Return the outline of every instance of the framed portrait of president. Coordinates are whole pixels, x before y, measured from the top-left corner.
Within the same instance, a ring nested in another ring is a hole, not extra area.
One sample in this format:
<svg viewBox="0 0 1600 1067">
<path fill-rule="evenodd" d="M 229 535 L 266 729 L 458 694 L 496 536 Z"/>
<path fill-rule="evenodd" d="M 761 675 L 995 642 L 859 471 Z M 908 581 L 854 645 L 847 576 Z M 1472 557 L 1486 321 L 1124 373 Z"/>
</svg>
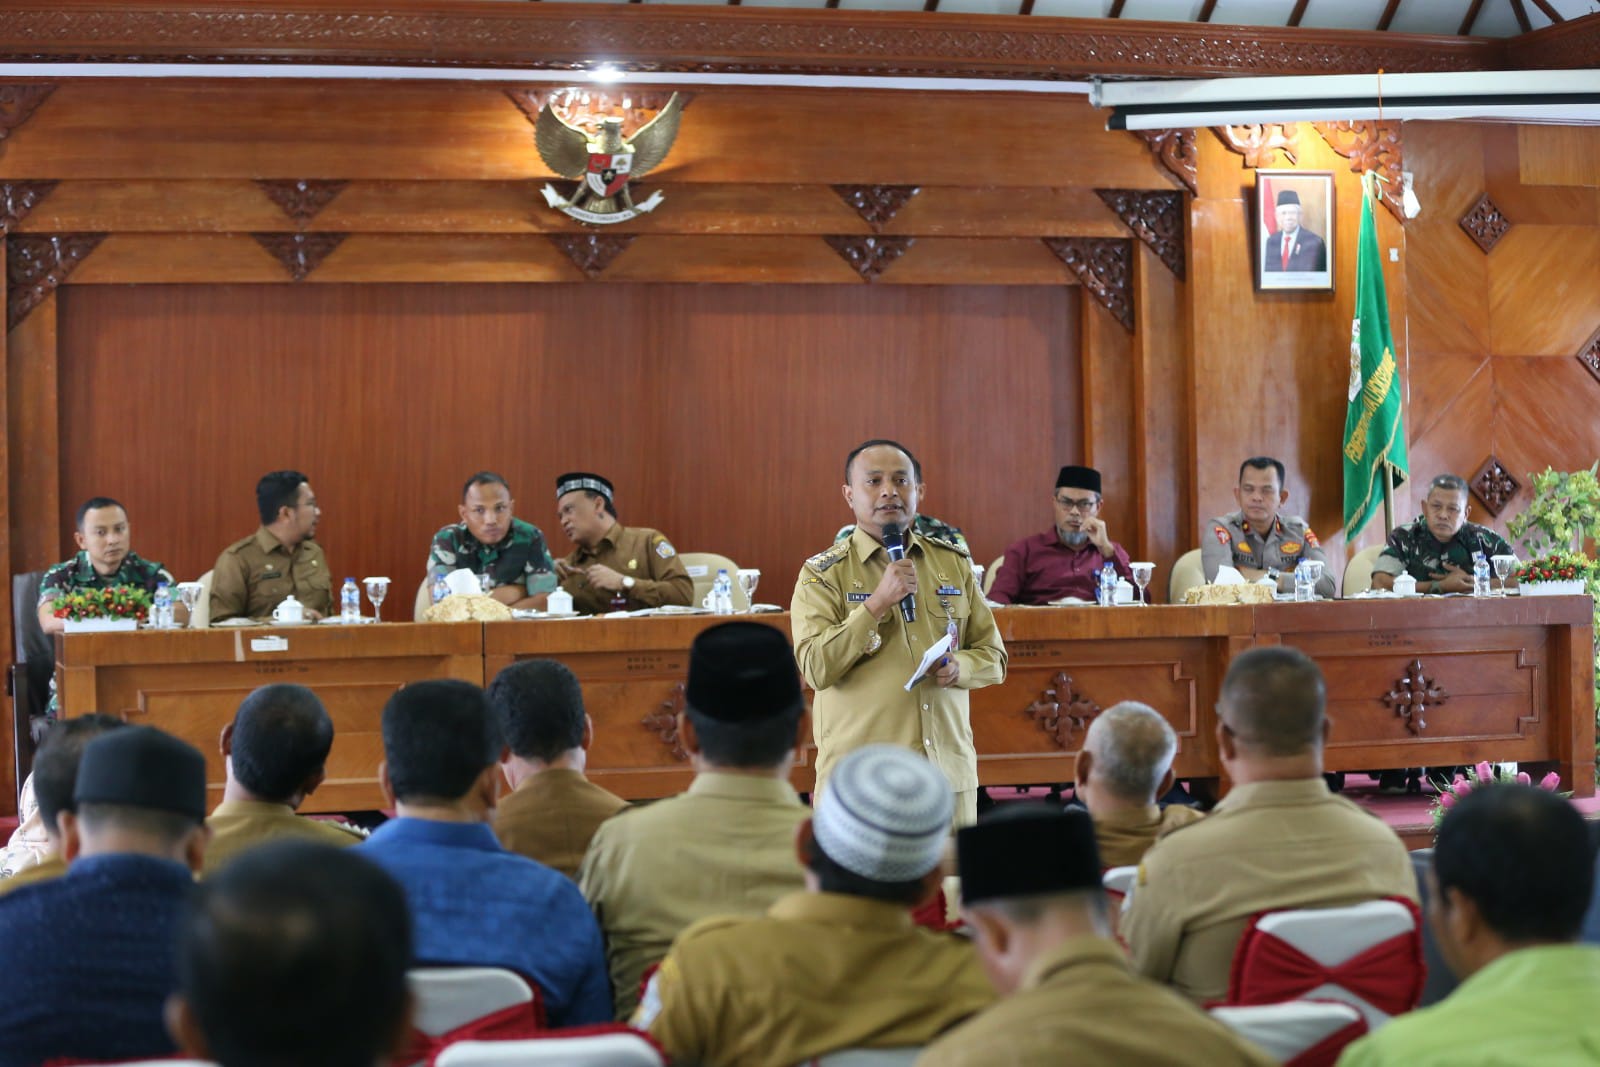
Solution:
<svg viewBox="0 0 1600 1067">
<path fill-rule="evenodd" d="M 1334 290 L 1335 189 L 1333 172 L 1274 169 L 1257 169 L 1256 173 L 1255 258 L 1257 290 Z"/>
</svg>

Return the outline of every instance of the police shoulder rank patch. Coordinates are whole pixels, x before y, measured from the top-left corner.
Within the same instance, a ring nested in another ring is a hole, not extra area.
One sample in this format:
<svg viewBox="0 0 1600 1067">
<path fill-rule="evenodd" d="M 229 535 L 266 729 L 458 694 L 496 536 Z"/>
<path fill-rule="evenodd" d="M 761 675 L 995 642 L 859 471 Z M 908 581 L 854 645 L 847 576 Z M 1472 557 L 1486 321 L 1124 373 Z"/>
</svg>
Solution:
<svg viewBox="0 0 1600 1067">
<path fill-rule="evenodd" d="M 677 554 L 673 545 L 663 537 L 656 543 L 655 548 L 656 554 L 664 560 L 672 558 Z"/>
<path fill-rule="evenodd" d="M 852 603 L 859 602 L 866 602 L 869 598 L 871 594 L 864 592 L 847 592 L 846 597 L 847 601 Z"/>
<path fill-rule="evenodd" d="M 1224 546 L 1231 544 L 1231 535 L 1226 528 L 1221 525 L 1214 525 L 1214 532 L 1220 544 Z"/>
<path fill-rule="evenodd" d="M 850 543 L 848 539 L 836 543 L 827 549 L 807 559 L 806 565 L 819 573 L 824 572 L 843 559 L 849 550 Z"/>
<path fill-rule="evenodd" d="M 1320 542 L 1312 529 L 1308 525 L 1304 531 L 1304 538 L 1305 544 L 1311 547 L 1316 548 L 1320 547 Z"/>
</svg>

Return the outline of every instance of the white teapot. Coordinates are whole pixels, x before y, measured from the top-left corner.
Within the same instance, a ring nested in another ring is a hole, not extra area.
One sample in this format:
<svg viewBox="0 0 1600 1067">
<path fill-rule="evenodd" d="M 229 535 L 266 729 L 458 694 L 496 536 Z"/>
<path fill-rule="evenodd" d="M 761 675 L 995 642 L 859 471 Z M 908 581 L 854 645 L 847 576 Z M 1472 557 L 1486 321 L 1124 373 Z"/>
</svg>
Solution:
<svg viewBox="0 0 1600 1067">
<path fill-rule="evenodd" d="M 274 622 L 285 624 L 300 623 L 304 621 L 304 606 L 291 594 L 276 606 L 272 612 L 272 618 Z"/>
</svg>

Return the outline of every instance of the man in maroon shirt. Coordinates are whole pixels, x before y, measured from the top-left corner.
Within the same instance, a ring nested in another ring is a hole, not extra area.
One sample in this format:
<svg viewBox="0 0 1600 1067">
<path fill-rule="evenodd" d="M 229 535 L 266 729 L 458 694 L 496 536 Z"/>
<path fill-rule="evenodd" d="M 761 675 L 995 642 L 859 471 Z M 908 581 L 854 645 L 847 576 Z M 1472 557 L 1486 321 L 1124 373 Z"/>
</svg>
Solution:
<svg viewBox="0 0 1600 1067">
<path fill-rule="evenodd" d="M 1100 472 L 1088 467 L 1066 466 L 1060 469 L 1054 496 L 1055 522 L 1051 530 L 1022 539 L 1007 549 L 988 598 L 996 603 L 1038 605 L 1069 596 L 1092 602 L 1096 599 L 1097 576 L 1104 563 L 1112 563 L 1118 575 L 1131 581 L 1130 559 L 1124 548 L 1110 539 L 1104 522 L 1097 516 L 1102 502 Z"/>
</svg>

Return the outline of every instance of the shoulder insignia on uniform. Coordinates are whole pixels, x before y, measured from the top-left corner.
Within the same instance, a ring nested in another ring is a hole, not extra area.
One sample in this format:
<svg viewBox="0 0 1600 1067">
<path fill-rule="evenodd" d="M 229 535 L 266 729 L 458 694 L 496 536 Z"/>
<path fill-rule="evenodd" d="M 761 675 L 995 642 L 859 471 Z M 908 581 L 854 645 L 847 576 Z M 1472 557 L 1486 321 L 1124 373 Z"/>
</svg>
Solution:
<svg viewBox="0 0 1600 1067">
<path fill-rule="evenodd" d="M 1320 548 L 1320 542 L 1312 529 L 1308 525 L 1304 529 L 1304 540 L 1306 544 L 1313 548 Z"/>
<path fill-rule="evenodd" d="M 955 542 L 938 536 L 923 534 L 924 539 L 936 545 L 954 552 L 966 558 L 970 558 L 970 550 Z"/>
<path fill-rule="evenodd" d="M 664 560 L 669 559 L 675 556 L 676 552 L 674 546 L 662 536 L 655 545 L 655 551 L 658 556 Z"/>
<path fill-rule="evenodd" d="M 849 550 L 851 541 L 847 540 L 836 542 L 827 549 L 811 557 L 806 561 L 806 565 L 819 573 L 823 572 L 844 559 Z"/>
<path fill-rule="evenodd" d="M 1223 525 L 1214 525 L 1214 532 L 1220 544 L 1227 547 L 1231 542 L 1231 535 Z"/>
</svg>

